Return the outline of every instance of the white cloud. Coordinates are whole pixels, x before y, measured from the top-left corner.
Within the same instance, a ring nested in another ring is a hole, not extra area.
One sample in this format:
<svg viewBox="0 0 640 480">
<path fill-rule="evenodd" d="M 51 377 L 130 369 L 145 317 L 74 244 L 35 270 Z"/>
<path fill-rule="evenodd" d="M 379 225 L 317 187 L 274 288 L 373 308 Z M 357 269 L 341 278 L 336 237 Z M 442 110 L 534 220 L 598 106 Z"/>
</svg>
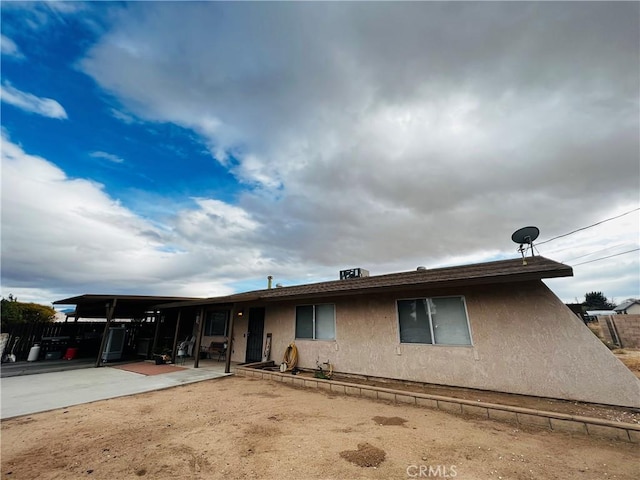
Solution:
<svg viewBox="0 0 640 480">
<path fill-rule="evenodd" d="M 640 290 L 640 252 L 634 251 L 622 255 L 618 255 L 638 248 L 640 237 L 640 213 L 636 211 L 631 213 L 539 247 L 540 253 L 573 266 L 574 276 L 570 283 L 571 290 L 558 279 L 546 282 L 555 290 L 561 292 L 565 301 L 573 301 L 576 296 L 581 303 L 586 292 L 601 291 L 609 298 L 614 298 L 617 303 L 629 297 L 638 297 Z M 621 208 L 607 212 L 606 218 L 612 218 L 638 207 L 638 203 L 626 205 Z M 608 259 L 599 260 L 612 255 L 617 255 Z"/>
<path fill-rule="evenodd" d="M 247 187 L 233 207 L 213 199 L 198 198 L 196 208 L 180 211 L 161 234 L 166 255 L 160 262 L 150 251 L 147 266 L 131 261 L 141 271 L 158 272 L 157 285 L 169 286 L 163 278 L 175 278 L 175 289 L 185 281 L 195 285 L 222 284 L 273 274 L 281 280 L 335 278 L 340 268 L 361 266 L 375 273 L 517 256 L 509 235 L 517 228 L 534 223 L 542 230 L 540 241 L 637 206 L 640 183 L 638 4 L 628 3 L 421 3 L 182 3 L 146 2 L 131 4 L 114 15 L 111 30 L 97 41 L 80 65 L 122 105 L 123 120 L 136 118 L 177 124 L 201 134 L 213 156 Z M 566 301 L 589 290 L 602 290 L 613 296 L 638 296 L 638 257 L 631 255 L 576 268 L 576 278 L 553 281 L 554 290 Z M 610 225 L 611 231 L 589 230 L 580 242 L 580 255 L 619 243 L 638 242 L 638 222 Z M 127 270 L 134 280 L 126 283 L 134 292 L 139 273 Z M 562 260 L 562 254 L 546 248 L 541 253 Z"/>
<path fill-rule="evenodd" d="M 19 13 L 25 26 L 33 30 L 41 30 L 47 28 L 54 28 L 59 25 L 67 23 L 67 18 L 71 16 L 86 12 L 89 4 L 87 2 L 71 1 L 47 0 L 46 1 L 34 2 L 12 1 L 2 3 L 3 10 L 20 12 Z M 83 18 L 82 20 L 88 23 L 92 20 Z"/>
<path fill-rule="evenodd" d="M 51 118 L 60 119 L 68 119 L 67 114 L 64 108 L 56 101 L 52 99 L 39 97 L 29 93 L 23 92 L 12 86 L 9 82 L 5 81 L 0 89 L 0 96 L 2 101 L 28 112 Z"/>
<path fill-rule="evenodd" d="M 603 218 L 636 202 L 640 184 L 638 87 L 639 53 L 638 5 L 627 4 L 440 4 L 436 3 L 370 4 L 189 4 L 177 10 L 169 4 L 137 4 L 118 18 L 110 32 L 88 53 L 82 67 L 140 118 L 175 123 L 199 132 L 210 146 L 213 155 L 242 182 L 255 186 L 240 198 L 240 206 L 262 225 L 261 240 L 276 261 L 298 262 L 315 271 L 342 266 L 384 266 L 403 269 L 405 265 L 449 263 L 454 257 L 478 260 L 515 254 L 509 238 L 515 228 L 537 223 L 546 238 Z M 597 249 L 604 241 L 595 231 L 585 248 Z M 626 282 L 631 295 L 639 286 Z M 604 285 L 616 276 L 600 277 Z M 239 163 L 228 163 L 231 154 Z"/>
<path fill-rule="evenodd" d="M 123 260 L 136 256 L 136 252 L 143 256 L 153 250 L 154 245 L 138 233 L 150 228 L 105 193 L 101 185 L 83 179 L 70 179 L 57 167 L 41 158 L 29 155 L 7 138 L 3 136 L 2 160 L 3 250 L 3 276 L 28 285 L 31 278 L 69 276 L 72 283 L 95 282 L 102 278 L 118 278 L 119 268 L 130 273 L 132 266 Z M 78 262 L 84 266 L 74 266 Z"/>
<path fill-rule="evenodd" d="M 199 198 L 195 200 L 199 208 L 195 210 L 187 210 L 179 212 L 176 224 L 177 231 L 183 236 L 195 242 L 202 242 L 219 241 L 228 235 L 235 242 L 234 237 L 238 235 L 245 235 L 255 231 L 259 225 L 253 220 L 247 212 L 240 208 L 217 200 Z"/>
<path fill-rule="evenodd" d="M 107 160 L 114 163 L 123 163 L 124 159 L 113 154 L 101 151 L 95 151 L 90 153 L 90 156 L 94 158 L 98 158 Z"/>
<path fill-rule="evenodd" d="M 117 109 L 113 108 L 110 110 L 113 117 L 121 121 L 126 124 L 132 124 L 136 123 L 136 121 L 132 116 Z"/>
<path fill-rule="evenodd" d="M 2 295 L 11 293 L 27 301 L 40 301 L 46 303 L 61 297 L 78 293 L 121 292 L 193 296 L 210 296 L 232 293 L 229 284 L 255 271 L 264 276 L 273 265 L 249 239 L 260 225 L 240 208 L 214 199 L 198 199 L 195 209 L 181 211 L 164 226 L 137 216 L 106 193 L 102 185 L 83 179 L 71 179 L 55 165 L 42 158 L 28 154 L 2 131 Z"/>
<path fill-rule="evenodd" d="M 13 40 L 3 34 L 0 37 L 0 46 L 1 54 L 10 56 L 16 58 L 24 58 L 24 55 L 20 51 L 20 50 Z"/>
</svg>

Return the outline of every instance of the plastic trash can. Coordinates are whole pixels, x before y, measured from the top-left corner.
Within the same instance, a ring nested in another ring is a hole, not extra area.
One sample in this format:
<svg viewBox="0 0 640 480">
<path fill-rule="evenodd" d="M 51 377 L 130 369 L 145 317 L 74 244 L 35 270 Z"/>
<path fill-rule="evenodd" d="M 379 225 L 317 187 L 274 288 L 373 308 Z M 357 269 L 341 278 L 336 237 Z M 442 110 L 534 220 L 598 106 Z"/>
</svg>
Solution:
<svg viewBox="0 0 640 480">
<path fill-rule="evenodd" d="M 70 348 L 72 347 L 66 349 L 66 351 L 65 356 L 64 354 L 63 359 L 67 360 L 71 360 L 75 358 L 77 354 L 78 350 L 78 348 Z"/>
<path fill-rule="evenodd" d="M 34 344 L 34 346 L 30 349 L 29 354 L 27 360 L 29 362 L 37 361 L 40 353 L 41 348 L 39 344 Z"/>
</svg>

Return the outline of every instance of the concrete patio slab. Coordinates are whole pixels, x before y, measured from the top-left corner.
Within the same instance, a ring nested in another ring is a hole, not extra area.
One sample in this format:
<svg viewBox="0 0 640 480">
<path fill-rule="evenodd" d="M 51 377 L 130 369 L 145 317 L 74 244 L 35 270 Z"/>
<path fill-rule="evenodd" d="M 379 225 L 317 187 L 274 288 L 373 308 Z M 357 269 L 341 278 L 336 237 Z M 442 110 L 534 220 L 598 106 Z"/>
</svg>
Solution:
<svg viewBox="0 0 640 480">
<path fill-rule="evenodd" d="M 98 368 L 85 368 L 76 370 L 3 378 L 0 382 L 0 418 L 3 419 L 112 398 L 156 390 L 223 377 L 232 374 L 225 374 L 223 365 L 203 368 L 186 368 L 182 371 L 150 376 L 108 367 Z"/>
</svg>

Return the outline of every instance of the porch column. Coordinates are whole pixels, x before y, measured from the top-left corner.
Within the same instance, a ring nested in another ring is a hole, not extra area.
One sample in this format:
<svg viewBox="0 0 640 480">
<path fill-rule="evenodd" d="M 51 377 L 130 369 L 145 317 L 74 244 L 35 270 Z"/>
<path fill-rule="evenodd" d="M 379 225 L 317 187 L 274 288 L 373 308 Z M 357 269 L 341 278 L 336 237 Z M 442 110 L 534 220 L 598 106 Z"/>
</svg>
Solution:
<svg viewBox="0 0 640 480">
<path fill-rule="evenodd" d="M 194 368 L 198 368 L 199 366 L 200 352 L 202 337 L 204 329 L 205 317 L 205 311 L 204 307 L 202 307 L 199 314 L 199 320 L 198 333 L 196 339 Z"/>
<path fill-rule="evenodd" d="M 113 318 L 114 313 L 117 301 L 115 297 L 111 303 L 112 304 L 106 303 L 106 322 L 102 337 L 100 348 L 99 347 L 98 357 L 95 364 L 95 367 L 102 367 L 102 356 L 105 348 L 110 325 Z"/>
<path fill-rule="evenodd" d="M 172 362 L 175 363 L 176 358 L 176 354 L 178 342 L 178 334 L 180 329 L 181 315 L 181 309 L 178 310 L 178 311 L 175 330 L 174 337 L 172 352 L 171 359 L 172 357 Z"/>
<path fill-rule="evenodd" d="M 158 311 L 154 311 L 155 329 L 154 337 L 153 341 L 152 350 L 152 355 L 153 353 L 154 355 L 157 350 L 159 334 L 161 319 L 160 312 Z"/>
<path fill-rule="evenodd" d="M 227 342 L 228 342 L 227 347 L 225 354 L 225 373 L 230 373 L 230 366 L 232 350 L 233 345 L 234 325 L 234 320 L 237 313 L 237 309 L 236 304 L 234 304 L 231 313 L 229 327 L 228 337 Z"/>
</svg>

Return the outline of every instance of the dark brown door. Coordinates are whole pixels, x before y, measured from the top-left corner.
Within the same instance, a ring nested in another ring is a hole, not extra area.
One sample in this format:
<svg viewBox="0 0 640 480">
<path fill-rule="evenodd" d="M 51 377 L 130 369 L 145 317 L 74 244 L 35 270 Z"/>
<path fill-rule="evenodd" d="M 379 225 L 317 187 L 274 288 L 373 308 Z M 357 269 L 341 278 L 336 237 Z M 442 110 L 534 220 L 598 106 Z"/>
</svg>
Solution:
<svg viewBox="0 0 640 480">
<path fill-rule="evenodd" d="M 249 314 L 247 340 L 246 361 L 248 363 L 262 361 L 262 347 L 264 328 L 265 309 L 261 307 L 257 308 L 250 308 Z"/>
</svg>

